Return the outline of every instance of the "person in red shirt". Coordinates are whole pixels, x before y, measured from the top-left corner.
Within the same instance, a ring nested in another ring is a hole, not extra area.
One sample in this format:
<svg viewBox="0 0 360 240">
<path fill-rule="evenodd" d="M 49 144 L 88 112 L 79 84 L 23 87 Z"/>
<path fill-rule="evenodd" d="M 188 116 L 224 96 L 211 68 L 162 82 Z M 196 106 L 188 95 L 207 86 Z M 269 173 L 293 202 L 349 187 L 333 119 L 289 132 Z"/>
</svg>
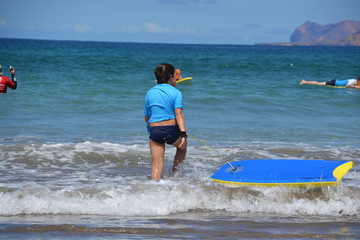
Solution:
<svg viewBox="0 0 360 240">
<path fill-rule="evenodd" d="M 10 67 L 10 71 L 12 76 L 12 80 L 11 81 L 8 77 L 2 76 L 2 69 L 0 64 L 0 93 L 6 93 L 7 91 L 7 87 L 9 87 L 15 90 L 17 87 L 17 82 L 15 76 L 15 69 L 12 67 Z"/>
</svg>

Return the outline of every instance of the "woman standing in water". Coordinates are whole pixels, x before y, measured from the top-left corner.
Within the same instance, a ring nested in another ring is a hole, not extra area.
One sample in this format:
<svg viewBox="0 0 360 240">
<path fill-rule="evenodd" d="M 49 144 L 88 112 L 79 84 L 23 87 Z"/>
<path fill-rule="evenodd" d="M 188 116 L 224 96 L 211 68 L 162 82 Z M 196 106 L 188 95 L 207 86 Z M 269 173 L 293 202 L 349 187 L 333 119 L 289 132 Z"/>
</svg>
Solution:
<svg viewBox="0 0 360 240">
<path fill-rule="evenodd" d="M 172 171 L 175 172 L 180 164 L 184 161 L 186 155 L 187 145 L 187 137 L 185 125 L 185 120 L 183 112 L 182 93 L 176 88 L 176 83 L 175 68 L 170 64 L 164 63 L 158 65 L 155 69 L 155 74 L 158 84 L 149 90 L 146 96 L 145 105 L 145 120 L 147 124 L 150 135 L 149 140 L 150 149 L 152 157 L 152 179 L 160 179 L 163 171 L 164 165 L 165 143 L 177 147 L 174 159 L 174 163 Z"/>
</svg>

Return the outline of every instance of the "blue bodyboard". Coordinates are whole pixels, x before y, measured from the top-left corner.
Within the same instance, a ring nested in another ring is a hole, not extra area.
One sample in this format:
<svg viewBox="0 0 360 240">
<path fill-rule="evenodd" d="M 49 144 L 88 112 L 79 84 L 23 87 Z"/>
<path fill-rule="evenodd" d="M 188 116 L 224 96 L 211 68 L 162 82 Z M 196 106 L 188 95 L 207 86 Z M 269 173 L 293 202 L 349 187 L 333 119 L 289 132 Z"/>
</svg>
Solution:
<svg viewBox="0 0 360 240">
<path fill-rule="evenodd" d="M 353 162 L 349 161 L 315 160 L 278 159 L 259 159 L 257 160 L 248 160 L 232 162 L 232 168 L 228 163 L 224 165 L 216 172 L 212 175 L 211 179 L 218 183 L 233 187 L 244 186 L 284 186 L 307 187 L 319 187 L 336 185 L 340 182 L 342 177 L 353 167 Z"/>
</svg>

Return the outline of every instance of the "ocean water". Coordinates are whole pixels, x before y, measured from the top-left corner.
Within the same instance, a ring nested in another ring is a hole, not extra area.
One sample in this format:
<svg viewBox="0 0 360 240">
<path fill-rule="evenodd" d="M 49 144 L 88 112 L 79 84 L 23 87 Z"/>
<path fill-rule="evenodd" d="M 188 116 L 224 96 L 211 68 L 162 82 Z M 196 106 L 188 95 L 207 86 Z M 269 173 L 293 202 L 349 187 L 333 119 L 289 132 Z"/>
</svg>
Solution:
<svg viewBox="0 0 360 240">
<path fill-rule="evenodd" d="M 277 47 L 222 45 L 188 45 L 94 42 L 51 41 L 0 39 L 0 63 L 3 67 L 3 75 L 10 77 L 8 66 L 15 66 L 19 89 L 1 95 L 0 132 L 0 239 L 167 239 L 171 238 L 256 239 L 360 239 L 360 91 L 355 89 L 343 89 L 320 86 L 299 85 L 301 79 L 323 81 L 334 79 L 357 78 L 360 74 L 360 47 Z M 153 71 L 156 65 L 167 61 L 182 70 L 182 77 L 194 77 L 192 85 L 177 85 L 183 96 L 187 132 L 210 145 L 213 149 L 190 137 L 188 141 L 188 153 L 185 161 L 177 173 L 170 174 L 175 149 L 167 146 L 165 168 L 162 181 L 151 181 L 151 158 L 143 113 L 146 92 L 155 84 Z M 354 167 L 344 177 L 339 186 L 313 189 L 295 188 L 258 188 L 254 187 L 228 188 L 211 181 L 209 177 L 226 162 L 218 153 L 231 161 L 251 159 L 321 159 L 354 161 Z"/>
</svg>

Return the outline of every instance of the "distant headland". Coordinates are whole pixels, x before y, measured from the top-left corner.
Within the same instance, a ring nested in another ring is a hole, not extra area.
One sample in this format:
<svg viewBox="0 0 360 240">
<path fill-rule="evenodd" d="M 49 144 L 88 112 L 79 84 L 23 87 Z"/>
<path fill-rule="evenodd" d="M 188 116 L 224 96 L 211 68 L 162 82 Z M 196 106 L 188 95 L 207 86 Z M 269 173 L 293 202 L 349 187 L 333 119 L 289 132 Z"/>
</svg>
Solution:
<svg viewBox="0 0 360 240">
<path fill-rule="evenodd" d="M 341 22 L 333 24 L 322 25 L 318 23 L 309 21 L 300 26 L 294 31 L 290 37 L 290 42 L 272 43 L 259 43 L 254 45 L 282 46 L 360 46 L 360 21 L 355 21 L 346 20 Z"/>
</svg>

